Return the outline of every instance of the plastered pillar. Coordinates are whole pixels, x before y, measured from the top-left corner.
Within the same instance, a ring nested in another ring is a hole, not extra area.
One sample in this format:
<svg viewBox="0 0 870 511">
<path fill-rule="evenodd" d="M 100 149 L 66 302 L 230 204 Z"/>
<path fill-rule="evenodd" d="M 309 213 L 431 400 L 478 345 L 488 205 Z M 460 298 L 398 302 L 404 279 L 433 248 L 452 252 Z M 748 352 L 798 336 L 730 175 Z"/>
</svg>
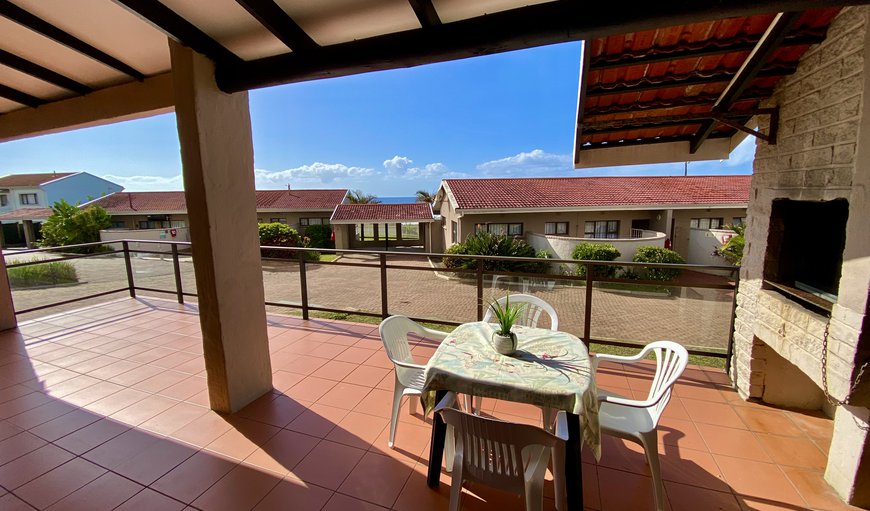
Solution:
<svg viewBox="0 0 870 511">
<path fill-rule="evenodd" d="M 24 232 L 25 242 L 27 248 L 33 248 L 35 245 L 35 235 L 34 228 L 32 220 L 23 220 L 23 228 Z"/>
<path fill-rule="evenodd" d="M 259 247 L 254 184 L 252 135 L 247 93 L 225 94 L 215 85 L 213 64 L 209 59 L 170 40 L 176 115 L 183 167 L 183 174 L 192 248 L 211 409 L 222 412 L 235 412 L 271 389 L 271 372 L 266 325 L 265 301 Z"/>
<path fill-rule="evenodd" d="M 5 262 L 5 257 L 0 257 L 0 331 L 11 329 L 17 327 L 17 320 L 14 309 L 11 290 L 8 278 L 7 270 Z"/>
</svg>

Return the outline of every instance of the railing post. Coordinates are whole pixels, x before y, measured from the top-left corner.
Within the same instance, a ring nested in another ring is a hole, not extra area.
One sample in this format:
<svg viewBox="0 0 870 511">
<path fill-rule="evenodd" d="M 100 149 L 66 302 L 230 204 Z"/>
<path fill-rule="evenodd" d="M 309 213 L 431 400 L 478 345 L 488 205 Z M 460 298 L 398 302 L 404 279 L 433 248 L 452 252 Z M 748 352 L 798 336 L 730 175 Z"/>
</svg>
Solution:
<svg viewBox="0 0 870 511">
<path fill-rule="evenodd" d="M 483 260 L 479 259 L 477 260 L 476 279 L 477 305 L 477 320 L 482 321 L 484 316 L 483 297 L 483 281 L 484 273 L 483 275 L 484 264 Z"/>
<path fill-rule="evenodd" d="M 585 300 L 584 323 L 584 328 L 583 341 L 588 350 L 591 342 L 591 321 L 592 307 L 593 285 L 593 274 L 594 266 L 589 263 L 585 263 L 586 269 L 586 287 Z"/>
<path fill-rule="evenodd" d="M 737 296 L 739 289 L 740 277 L 739 273 L 740 271 L 739 266 L 735 271 L 734 288 L 733 292 L 731 318 L 728 335 L 728 341 L 726 349 L 726 354 L 725 369 L 726 373 L 730 375 L 731 371 L 731 363 L 733 355 L 733 347 L 735 330 L 737 301 Z"/>
<path fill-rule="evenodd" d="M 128 241 L 124 240 L 122 243 L 125 261 L 129 292 L 131 299 L 136 297 L 132 265 L 130 257 L 129 246 Z"/>
<path fill-rule="evenodd" d="M 177 298 L 179 304 L 184 304 L 184 299 L 180 266 L 178 249 L 176 244 L 173 243 L 171 246 L 172 250 L 173 264 Z"/>
<path fill-rule="evenodd" d="M 383 319 L 387 318 L 389 314 L 388 307 L 388 295 L 387 276 L 386 253 L 379 253 L 380 264 L 381 306 L 381 314 Z"/>
<path fill-rule="evenodd" d="M 299 258 L 300 280 L 302 308 L 302 317 L 305 321 L 309 319 L 309 314 L 308 291 L 307 286 L 306 263 L 305 253 L 303 249 L 298 251 Z"/>
</svg>

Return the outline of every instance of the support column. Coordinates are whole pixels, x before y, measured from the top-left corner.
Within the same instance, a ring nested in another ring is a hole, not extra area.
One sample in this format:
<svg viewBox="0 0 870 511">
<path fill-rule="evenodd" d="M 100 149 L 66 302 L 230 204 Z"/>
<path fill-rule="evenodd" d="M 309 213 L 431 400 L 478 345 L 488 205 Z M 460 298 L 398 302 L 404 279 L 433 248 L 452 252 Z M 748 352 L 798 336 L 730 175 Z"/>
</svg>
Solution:
<svg viewBox="0 0 870 511">
<path fill-rule="evenodd" d="M 221 412 L 235 412 L 271 389 L 271 368 L 266 327 L 265 302 L 258 238 L 254 178 L 252 133 L 247 93 L 225 94 L 217 88 L 214 78 L 214 65 L 209 59 L 177 43 L 170 41 L 176 116 L 181 149 L 185 189 L 211 408 Z"/>
<path fill-rule="evenodd" d="M 17 320 L 14 309 L 11 290 L 8 278 L 7 270 L 5 261 L 5 257 L 0 256 L 0 331 L 11 329 L 17 327 Z"/>
<path fill-rule="evenodd" d="M 36 239 L 32 220 L 23 220 L 23 226 L 25 241 L 26 248 L 34 248 Z"/>
</svg>

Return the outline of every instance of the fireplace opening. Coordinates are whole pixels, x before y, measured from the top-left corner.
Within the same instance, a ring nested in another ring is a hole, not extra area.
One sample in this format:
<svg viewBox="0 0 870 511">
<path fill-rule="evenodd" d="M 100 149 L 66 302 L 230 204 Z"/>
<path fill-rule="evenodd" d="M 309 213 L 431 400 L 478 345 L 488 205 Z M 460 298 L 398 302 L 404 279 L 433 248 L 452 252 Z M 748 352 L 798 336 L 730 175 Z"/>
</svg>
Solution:
<svg viewBox="0 0 870 511">
<path fill-rule="evenodd" d="M 848 217 L 848 202 L 845 198 L 820 202 L 777 199 L 772 204 L 767 252 L 764 264 L 764 288 L 775 290 L 815 311 L 828 316 L 837 297 L 845 243 L 846 224 Z"/>
</svg>

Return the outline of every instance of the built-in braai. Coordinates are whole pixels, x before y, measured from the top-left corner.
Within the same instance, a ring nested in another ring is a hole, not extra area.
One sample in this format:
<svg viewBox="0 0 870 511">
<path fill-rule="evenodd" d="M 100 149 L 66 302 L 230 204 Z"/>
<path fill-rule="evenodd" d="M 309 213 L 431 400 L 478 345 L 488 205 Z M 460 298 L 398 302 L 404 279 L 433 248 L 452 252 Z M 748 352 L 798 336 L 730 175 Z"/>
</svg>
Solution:
<svg viewBox="0 0 870 511">
<path fill-rule="evenodd" d="M 764 287 L 776 290 L 817 312 L 829 315 L 832 307 L 836 303 L 842 264 L 849 205 L 845 198 L 828 201 L 803 201 L 787 199 L 777 199 L 772 202 L 770 225 L 768 237 L 768 248 L 764 264 Z"/>
</svg>

